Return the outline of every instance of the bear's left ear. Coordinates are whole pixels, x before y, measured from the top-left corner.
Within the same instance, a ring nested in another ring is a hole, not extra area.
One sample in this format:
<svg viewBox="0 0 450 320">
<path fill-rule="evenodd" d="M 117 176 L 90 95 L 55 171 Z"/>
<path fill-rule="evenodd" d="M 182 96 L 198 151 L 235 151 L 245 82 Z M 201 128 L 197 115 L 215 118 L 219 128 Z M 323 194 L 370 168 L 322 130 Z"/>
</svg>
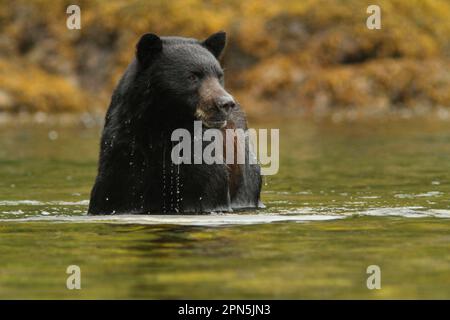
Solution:
<svg viewBox="0 0 450 320">
<path fill-rule="evenodd" d="M 136 55 L 137 59 L 142 65 L 146 66 L 152 57 L 158 53 L 162 50 L 162 42 L 161 38 L 154 34 L 148 33 L 142 36 L 136 46 Z"/>
<path fill-rule="evenodd" d="M 226 42 L 226 34 L 224 31 L 220 31 L 216 33 L 215 33 L 202 42 L 202 45 L 208 49 L 218 60 L 225 46 Z"/>
</svg>

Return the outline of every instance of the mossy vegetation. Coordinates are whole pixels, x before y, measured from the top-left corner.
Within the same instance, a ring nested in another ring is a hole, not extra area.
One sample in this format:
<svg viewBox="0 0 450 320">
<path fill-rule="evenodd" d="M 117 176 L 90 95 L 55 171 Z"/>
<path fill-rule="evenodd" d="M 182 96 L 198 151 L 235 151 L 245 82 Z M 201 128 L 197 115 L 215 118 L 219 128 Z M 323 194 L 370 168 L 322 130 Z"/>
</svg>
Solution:
<svg viewBox="0 0 450 320">
<path fill-rule="evenodd" d="M 66 25 L 68 1 L 20 0 L 12 2 L 0 0 L 0 110 L 14 112 L 23 111 L 97 111 L 106 109 L 115 84 L 134 54 L 134 47 L 140 35 L 147 32 L 202 38 L 218 30 L 227 30 L 229 37 L 228 49 L 224 61 L 227 72 L 227 84 L 249 113 L 270 112 L 302 112 L 327 113 L 334 110 L 351 109 L 382 113 L 401 108 L 407 109 L 450 107 L 450 2 L 443 0 L 377 0 L 382 10 L 382 30 L 369 30 L 366 25 L 368 1 L 352 0 L 337 0 L 271 1 L 267 0 L 231 1 L 174 0 L 170 1 L 80 1 L 82 24 L 81 30 L 67 30 Z"/>
</svg>

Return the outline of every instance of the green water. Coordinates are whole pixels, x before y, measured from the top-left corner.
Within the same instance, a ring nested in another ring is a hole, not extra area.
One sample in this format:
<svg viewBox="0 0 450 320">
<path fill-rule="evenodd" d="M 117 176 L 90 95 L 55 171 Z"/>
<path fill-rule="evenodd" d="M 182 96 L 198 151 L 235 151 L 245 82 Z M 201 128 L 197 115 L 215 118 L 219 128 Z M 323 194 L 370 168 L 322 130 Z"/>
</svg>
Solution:
<svg viewBox="0 0 450 320">
<path fill-rule="evenodd" d="M 450 298 L 450 123 L 427 120 L 380 121 L 334 124 L 328 121 L 292 120 L 252 124 L 257 127 L 280 128 L 280 170 L 277 175 L 266 178 L 262 196 L 267 208 L 261 211 L 241 213 L 237 216 L 224 216 L 146 219 L 137 217 L 93 220 L 85 215 L 96 168 L 99 128 L 87 129 L 81 126 L 0 124 L 0 298 L 303 298 Z M 366 285 L 366 267 L 377 264 L 381 269 L 381 290 L 369 290 Z M 66 269 L 70 264 L 81 267 L 81 290 L 68 290 Z M 271 221 L 289 216 L 293 221 Z"/>
</svg>

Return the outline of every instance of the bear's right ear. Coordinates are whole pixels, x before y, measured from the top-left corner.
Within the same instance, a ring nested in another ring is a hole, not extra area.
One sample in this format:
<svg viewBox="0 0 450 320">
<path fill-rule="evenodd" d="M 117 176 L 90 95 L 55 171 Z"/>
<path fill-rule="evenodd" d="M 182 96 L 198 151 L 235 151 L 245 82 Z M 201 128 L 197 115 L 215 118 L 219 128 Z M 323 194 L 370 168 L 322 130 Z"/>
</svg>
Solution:
<svg viewBox="0 0 450 320">
<path fill-rule="evenodd" d="M 136 46 L 136 56 L 139 63 L 145 66 L 147 65 L 151 58 L 162 50 L 162 42 L 161 38 L 154 34 L 148 33 L 142 36 Z"/>
</svg>

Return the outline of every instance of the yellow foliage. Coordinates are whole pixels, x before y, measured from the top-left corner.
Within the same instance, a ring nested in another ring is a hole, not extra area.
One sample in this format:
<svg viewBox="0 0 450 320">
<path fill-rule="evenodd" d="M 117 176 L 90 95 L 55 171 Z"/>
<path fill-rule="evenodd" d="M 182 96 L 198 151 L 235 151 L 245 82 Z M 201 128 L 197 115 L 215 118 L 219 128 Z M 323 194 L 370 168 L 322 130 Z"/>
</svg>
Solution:
<svg viewBox="0 0 450 320">
<path fill-rule="evenodd" d="M 366 28 L 366 8 L 374 1 L 362 0 L 249 0 L 245 1 L 193 0 L 142 0 L 124 1 L 85 0 L 79 1 L 82 17 L 82 30 L 69 31 L 65 26 L 67 1 L 27 0 L 8 1 L 0 0 L 0 93 L 0 110 L 7 108 L 1 104 L 5 100 L 10 104 L 9 110 L 73 111 L 106 108 L 114 86 L 133 56 L 135 44 L 142 33 L 151 32 L 163 35 L 179 35 L 201 39 L 218 30 L 227 30 L 229 40 L 228 51 L 224 61 L 227 70 L 227 84 L 251 112 L 258 113 L 263 108 L 274 111 L 282 109 L 297 110 L 333 110 L 340 107 L 389 109 L 393 107 L 413 107 L 419 104 L 450 106 L 450 79 L 449 70 L 450 38 L 450 2 L 445 0 L 380 0 L 376 2 L 382 9 L 382 30 L 370 30 Z"/>
<path fill-rule="evenodd" d="M 5 90 L 16 98 L 15 111 L 78 111 L 87 109 L 85 94 L 77 90 L 76 87 L 67 80 L 58 76 L 54 76 L 44 72 L 32 65 L 28 65 L 22 66 L 10 63 L 6 63 L 0 60 L 0 90 Z"/>
</svg>

